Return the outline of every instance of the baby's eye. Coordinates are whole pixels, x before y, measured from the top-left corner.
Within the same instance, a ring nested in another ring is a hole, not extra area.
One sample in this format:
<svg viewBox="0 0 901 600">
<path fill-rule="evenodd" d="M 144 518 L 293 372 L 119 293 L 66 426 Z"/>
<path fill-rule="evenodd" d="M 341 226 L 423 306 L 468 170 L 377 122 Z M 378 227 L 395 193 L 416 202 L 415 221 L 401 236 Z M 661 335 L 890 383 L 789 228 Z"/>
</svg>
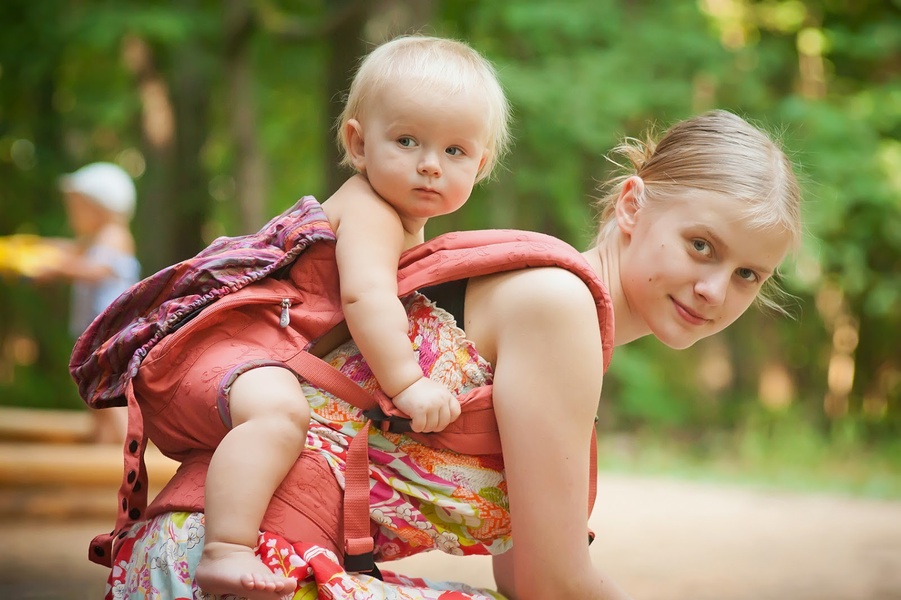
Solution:
<svg viewBox="0 0 901 600">
<path fill-rule="evenodd" d="M 411 137 L 407 136 L 401 136 L 397 141 L 400 146 L 405 147 L 411 147 L 415 144 L 415 140 Z"/>
<path fill-rule="evenodd" d="M 742 279 L 749 282 L 758 282 L 759 278 L 758 274 L 752 270 L 747 268 L 738 268 L 736 274 Z"/>
<path fill-rule="evenodd" d="M 709 243 L 705 240 L 701 239 L 693 239 L 692 242 L 692 246 L 694 250 L 703 255 L 708 256 L 712 253 L 712 250 Z"/>
<path fill-rule="evenodd" d="M 447 154 L 453 156 L 459 156 L 464 154 L 464 152 L 462 148 L 458 147 L 449 147 L 445 150 Z"/>
</svg>

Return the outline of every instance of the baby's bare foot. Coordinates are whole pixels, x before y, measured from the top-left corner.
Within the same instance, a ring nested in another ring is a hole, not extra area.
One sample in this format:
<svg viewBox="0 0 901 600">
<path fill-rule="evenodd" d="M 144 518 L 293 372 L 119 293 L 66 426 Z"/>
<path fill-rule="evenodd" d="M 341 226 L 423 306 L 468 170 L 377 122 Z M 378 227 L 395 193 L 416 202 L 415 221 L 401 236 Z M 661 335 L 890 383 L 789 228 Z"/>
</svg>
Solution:
<svg viewBox="0 0 901 600">
<path fill-rule="evenodd" d="M 218 594 L 232 594 L 252 600 L 278 600 L 284 596 L 293 593 L 297 585 L 296 579 L 277 575 L 268 569 L 249 547 L 221 542 L 214 542 L 206 545 L 195 573 L 195 581 L 204 592 Z"/>
</svg>

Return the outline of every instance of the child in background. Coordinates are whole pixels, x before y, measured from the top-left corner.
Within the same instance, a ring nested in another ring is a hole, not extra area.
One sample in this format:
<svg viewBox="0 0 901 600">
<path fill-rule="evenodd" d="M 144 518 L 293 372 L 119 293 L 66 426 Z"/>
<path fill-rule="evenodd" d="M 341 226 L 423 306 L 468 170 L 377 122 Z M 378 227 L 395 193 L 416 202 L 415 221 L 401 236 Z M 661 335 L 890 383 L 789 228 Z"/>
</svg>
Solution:
<svg viewBox="0 0 901 600">
<path fill-rule="evenodd" d="M 131 177 L 120 167 L 111 163 L 97 161 L 60 178 L 59 186 L 63 193 L 69 226 L 75 235 L 75 239 L 55 238 L 43 240 L 61 251 L 64 260 L 44 262 L 32 275 L 38 281 L 62 280 L 72 282 L 69 329 L 73 339 L 77 339 L 98 315 L 122 293 L 139 280 L 141 267 L 135 256 L 135 243 L 129 227 L 136 200 L 136 190 Z M 120 443 L 124 441 L 127 421 L 127 408 L 121 407 L 93 411 L 94 427 L 92 438 L 96 443 Z"/>
<path fill-rule="evenodd" d="M 454 212 L 467 201 L 476 182 L 488 176 L 508 143 L 509 106 L 492 65 L 465 43 L 439 38 L 413 36 L 397 38 L 379 47 L 365 58 L 354 78 L 338 128 L 338 138 L 344 150 L 344 161 L 358 172 L 322 205 L 337 238 L 336 254 L 344 312 L 349 330 L 381 387 L 397 407 L 410 416 L 414 432 L 440 431 L 460 415 L 460 406 L 455 396 L 443 385 L 426 378 L 409 339 L 407 315 L 397 295 L 397 265 L 402 252 L 424 241 L 424 226 L 429 218 Z M 227 394 L 228 432 L 217 447 L 209 468 L 205 489 L 205 545 L 195 579 L 204 592 L 273 600 L 295 591 L 296 580 L 275 575 L 254 554 L 259 527 L 272 494 L 304 448 L 311 412 L 296 375 L 278 366 L 261 366 L 241 374 Z"/>
</svg>

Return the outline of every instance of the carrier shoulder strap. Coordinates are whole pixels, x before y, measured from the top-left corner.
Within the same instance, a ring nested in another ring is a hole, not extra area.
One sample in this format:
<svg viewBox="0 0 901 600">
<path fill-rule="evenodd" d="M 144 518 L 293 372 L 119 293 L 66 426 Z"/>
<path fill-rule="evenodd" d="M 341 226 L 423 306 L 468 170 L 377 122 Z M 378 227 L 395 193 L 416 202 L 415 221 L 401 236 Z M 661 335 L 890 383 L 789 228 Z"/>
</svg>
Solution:
<svg viewBox="0 0 901 600">
<path fill-rule="evenodd" d="M 541 233 L 504 229 L 465 231 L 443 234 L 409 250 L 401 256 L 398 272 L 399 295 L 403 296 L 417 289 L 450 281 L 526 268 L 557 267 L 567 269 L 580 277 L 592 293 L 596 303 L 603 344 L 604 370 L 608 367 L 613 352 L 614 324 L 612 302 L 605 286 L 581 254 L 573 247 L 560 239 Z"/>
</svg>

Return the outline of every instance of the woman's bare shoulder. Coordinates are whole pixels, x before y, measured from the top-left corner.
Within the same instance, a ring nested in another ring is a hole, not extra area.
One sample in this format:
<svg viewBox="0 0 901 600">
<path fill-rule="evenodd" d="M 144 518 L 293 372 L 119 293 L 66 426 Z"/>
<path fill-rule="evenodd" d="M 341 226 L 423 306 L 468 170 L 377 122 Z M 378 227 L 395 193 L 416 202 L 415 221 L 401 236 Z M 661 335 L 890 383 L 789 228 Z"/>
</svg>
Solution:
<svg viewBox="0 0 901 600">
<path fill-rule="evenodd" d="M 546 332 L 549 337 L 558 331 L 571 331 L 574 325 L 596 319 L 596 309 L 592 295 L 586 284 L 579 276 L 563 268 L 551 267 L 541 267 L 485 276 L 473 279 L 467 292 L 466 312 L 467 316 L 467 335 L 475 340 L 482 354 L 490 360 L 495 356 L 499 341 L 525 329 L 535 332 Z"/>
<path fill-rule="evenodd" d="M 498 303 L 508 311 L 531 313 L 555 312 L 560 310 L 583 307 L 589 309 L 593 307 L 592 295 L 586 284 L 579 276 L 568 270 L 556 267 L 541 267 L 524 269 L 502 274 L 486 276 L 486 285 L 493 288 Z"/>
</svg>

